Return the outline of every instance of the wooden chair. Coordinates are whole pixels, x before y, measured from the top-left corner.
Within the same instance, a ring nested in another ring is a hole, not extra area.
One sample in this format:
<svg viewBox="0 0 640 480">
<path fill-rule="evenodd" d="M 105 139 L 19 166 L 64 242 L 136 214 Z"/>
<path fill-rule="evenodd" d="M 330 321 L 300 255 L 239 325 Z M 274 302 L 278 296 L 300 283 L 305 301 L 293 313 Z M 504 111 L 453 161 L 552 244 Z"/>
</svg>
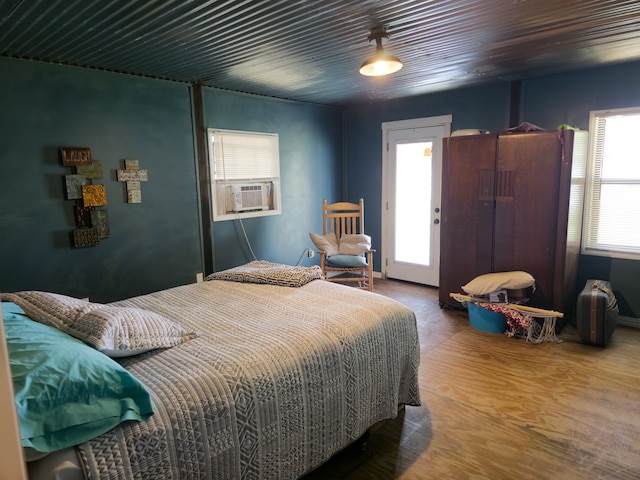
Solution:
<svg viewBox="0 0 640 480">
<path fill-rule="evenodd" d="M 357 283 L 358 288 L 373 291 L 373 257 L 374 249 L 370 248 L 361 255 L 327 255 L 326 251 L 319 251 L 321 268 L 326 280 L 332 282 L 347 284 Z M 339 243 L 342 235 L 364 235 L 364 202 L 361 197 L 358 204 L 347 202 L 340 202 L 327 204 L 327 199 L 323 200 L 323 235 L 334 233 Z"/>
</svg>

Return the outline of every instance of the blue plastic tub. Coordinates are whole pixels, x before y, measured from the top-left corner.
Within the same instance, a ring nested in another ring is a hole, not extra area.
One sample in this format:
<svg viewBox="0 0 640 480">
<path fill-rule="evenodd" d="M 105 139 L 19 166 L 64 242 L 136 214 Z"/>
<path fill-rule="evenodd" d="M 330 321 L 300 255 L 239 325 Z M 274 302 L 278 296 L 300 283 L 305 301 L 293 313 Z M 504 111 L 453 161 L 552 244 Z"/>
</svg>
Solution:
<svg viewBox="0 0 640 480">
<path fill-rule="evenodd" d="M 492 333 L 504 333 L 507 327 L 506 319 L 504 314 L 483 308 L 469 302 L 468 306 L 468 310 L 470 325 L 474 328 L 481 331 Z"/>
</svg>

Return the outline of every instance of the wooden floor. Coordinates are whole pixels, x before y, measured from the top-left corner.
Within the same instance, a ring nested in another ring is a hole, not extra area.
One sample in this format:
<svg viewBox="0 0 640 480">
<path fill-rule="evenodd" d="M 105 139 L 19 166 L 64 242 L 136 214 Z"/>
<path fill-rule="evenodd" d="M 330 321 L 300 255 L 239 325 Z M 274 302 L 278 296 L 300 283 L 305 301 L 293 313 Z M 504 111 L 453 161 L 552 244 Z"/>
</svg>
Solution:
<svg viewBox="0 0 640 480">
<path fill-rule="evenodd" d="M 611 345 L 604 349 L 579 344 L 573 327 L 567 324 L 560 336 L 564 343 L 535 345 L 522 340 L 475 330 L 469 326 L 466 312 L 439 308 L 436 289 L 397 281 L 376 280 L 374 292 L 393 298 L 410 307 L 416 313 L 421 346 L 420 385 L 422 407 L 407 407 L 404 413 L 373 433 L 363 449 L 352 447 L 337 455 L 326 464 L 303 478 L 307 480 L 461 479 L 522 480 L 532 479 L 589 480 L 640 479 L 640 330 L 621 326 L 614 332 Z"/>
</svg>

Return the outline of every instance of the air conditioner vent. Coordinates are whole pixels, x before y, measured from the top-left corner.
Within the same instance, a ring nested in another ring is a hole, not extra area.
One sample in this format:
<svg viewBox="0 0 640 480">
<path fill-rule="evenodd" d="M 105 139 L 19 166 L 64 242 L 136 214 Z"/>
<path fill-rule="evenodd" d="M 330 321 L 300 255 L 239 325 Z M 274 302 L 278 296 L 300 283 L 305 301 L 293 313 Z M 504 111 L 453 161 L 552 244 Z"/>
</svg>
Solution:
<svg viewBox="0 0 640 480">
<path fill-rule="evenodd" d="M 253 210 L 269 210 L 269 185 L 264 183 L 259 184 L 243 184 L 231 185 L 232 207 L 234 212 L 239 212 Z"/>
</svg>

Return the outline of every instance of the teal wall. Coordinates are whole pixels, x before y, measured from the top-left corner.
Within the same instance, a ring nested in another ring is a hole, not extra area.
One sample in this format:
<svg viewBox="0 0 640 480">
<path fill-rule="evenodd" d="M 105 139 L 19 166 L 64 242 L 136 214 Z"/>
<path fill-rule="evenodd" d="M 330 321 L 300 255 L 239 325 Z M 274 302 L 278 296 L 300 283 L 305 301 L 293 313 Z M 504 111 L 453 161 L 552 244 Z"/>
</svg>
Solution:
<svg viewBox="0 0 640 480">
<path fill-rule="evenodd" d="M 215 222 L 212 226 L 215 271 L 229 268 L 253 260 L 242 230 L 243 225 L 252 249 L 257 259 L 286 264 L 296 264 L 305 248 L 313 247 L 308 232 L 322 232 L 322 198 L 336 198 L 342 192 L 342 136 L 341 113 L 339 109 L 278 100 L 212 89 L 204 89 L 205 127 L 278 133 L 279 137 L 282 207 L 282 215 L 243 219 L 241 226 L 238 220 Z M 317 263 L 317 259 L 309 260 L 305 257 L 302 264 L 306 266 Z"/>
<path fill-rule="evenodd" d="M 0 58 L 0 136 L 0 291 L 45 290 L 102 301 L 110 301 L 192 281 L 202 265 L 199 237 L 194 148 L 190 97 L 187 85 L 42 63 Z M 100 182 L 106 187 L 111 236 L 94 247 L 71 249 L 70 233 L 75 227 L 72 200 L 64 200 L 63 175 L 71 173 L 71 168 L 61 166 L 58 149 L 62 147 L 91 147 L 93 158 L 102 161 L 104 177 Z M 142 204 L 127 204 L 124 195 L 125 187 L 114 179 L 125 158 L 139 159 L 141 168 L 148 170 L 149 181 L 142 184 Z"/>
<path fill-rule="evenodd" d="M 381 123 L 390 121 L 453 114 L 452 130 L 467 128 L 481 128 L 499 132 L 508 127 L 510 104 L 510 83 L 504 82 L 481 87 L 442 92 L 394 101 L 348 107 L 345 111 L 345 133 L 346 191 L 349 199 L 365 198 L 368 233 L 373 237 L 374 246 L 381 243 L 382 132 Z M 553 129 L 564 122 L 588 130 L 590 110 L 640 106 L 640 61 L 566 74 L 523 80 L 521 84 L 521 103 L 514 108 L 519 108 L 521 120 L 536 124 L 546 129 Z M 640 318 L 640 296 L 637 289 L 640 284 L 640 262 L 587 256 L 580 256 L 578 285 L 583 284 L 591 277 L 611 281 L 623 315 Z M 374 260 L 375 270 L 380 271 L 380 251 Z"/>
<path fill-rule="evenodd" d="M 568 74 L 541 77 L 524 81 L 522 88 L 522 109 L 525 120 L 548 129 L 554 128 L 561 123 L 568 123 L 585 130 L 589 128 L 589 111 L 640 106 L 640 61 L 603 68 L 585 70 Z"/>
<path fill-rule="evenodd" d="M 0 291 L 45 290 L 106 302 L 195 281 L 196 273 L 204 271 L 191 87 L 185 84 L 37 62 L 0 58 L 0 136 Z M 206 89 L 204 95 L 206 126 L 275 132 L 280 134 L 283 215 L 243 221 L 257 258 L 295 264 L 304 249 L 312 246 L 307 233 L 321 229 L 321 200 L 342 188 L 342 146 L 340 110 L 335 109 Z M 60 164 L 59 147 L 90 147 L 94 158 L 102 161 L 105 179 L 93 181 L 106 187 L 111 236 L 95 247 L 71 248 L 70 234 L 75 227 L 72 200 L 65 200 L 63 176 L 72 170 Z M 212 225 L 216 269 L 228 268 L 252 260 L 237 221 Z M 126 204 L 124 185 L 116 181 L 115 172 L 126 158 L 138 158 L 141 168 L 148 170 L 149 181 L 142 184 L 142 204 Z"/>
</svg>

